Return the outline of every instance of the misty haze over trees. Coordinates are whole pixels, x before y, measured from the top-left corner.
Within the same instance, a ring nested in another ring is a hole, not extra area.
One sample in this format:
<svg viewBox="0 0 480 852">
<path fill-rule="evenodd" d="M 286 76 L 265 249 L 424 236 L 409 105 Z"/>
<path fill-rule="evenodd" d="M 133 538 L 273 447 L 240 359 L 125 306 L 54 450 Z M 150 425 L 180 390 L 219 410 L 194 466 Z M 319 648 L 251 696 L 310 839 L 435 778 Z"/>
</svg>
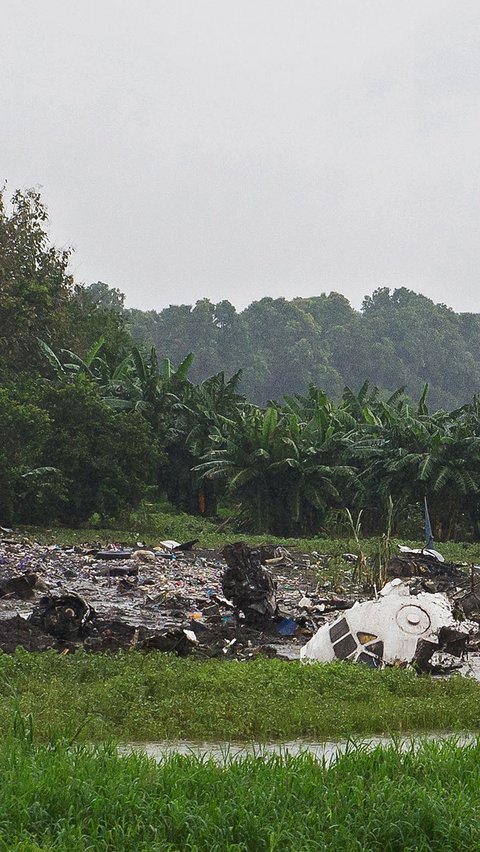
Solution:
<svg viewBox="0 0 480 852">
<path fill-rule="evenodd" d="M 159 312 L 130 310 L 127 317 L 134 339 L 141 343 L 154 346 L 160 359 L 169 356 L 176 363 L 192 351 L 196 353 L 191 375 L 198 382 L 220 369 L 229 374 L 242 369 L 241 391 L 253 402 L 259 404 L 304 390 L 311 382 L 338 399 L 345 386 L 360 387 L 365 380 L 391 392 L 401 385 L 413 399 L 419 396 L 425 383 L 429 383 L 429 402 L 432 407 L 452 408 L 467 401 L 480 390 L 480 314 L 459 313 L 405 288 L 391 290 L 383 286 L 364 299 L 361 312 L 354 310 L 346 298 L 339 293 L 290 300 L 263 298 L 238 313 L 227 300 L 213 305 L 207 298 L 192 305 L 173 305 Z"/>
<path fill-rule="evenodd" d="M 176 508 L 213 516 L 220 501 L 229 506 L 242 529 L 281 536 L 316 535 L 331 528 L 345 509 L 361 515 L 365 533 L 381 532 L 390 511 L 397 529 L 416 525 L 423 496 L 427 493 L 438 538 L 480 536 L 480 403 L 474 395 L 480 386 L 479 315 L 458 314 L 406 289 L 380 289 L 366 299 L 360 314 L 339 294 L 290 301 L 263 298 L 239 314 L 226 300 L 215 306 L 206 300 L 191 306 L 172 306 L 160 312 L 125 311 L 123 293 L 100 282 L 84 287 L 76 285 L 68 269 L 69 254 L 50 245 L 47 230 L 47 214 L 37 191 L 16 192 L 9 208 L 0 200 L 0 523 L 85 523 L 95 514 L 105 521 L 125 516 L 147 496 L 152 501 L 167 498 Z"/>
</svg>

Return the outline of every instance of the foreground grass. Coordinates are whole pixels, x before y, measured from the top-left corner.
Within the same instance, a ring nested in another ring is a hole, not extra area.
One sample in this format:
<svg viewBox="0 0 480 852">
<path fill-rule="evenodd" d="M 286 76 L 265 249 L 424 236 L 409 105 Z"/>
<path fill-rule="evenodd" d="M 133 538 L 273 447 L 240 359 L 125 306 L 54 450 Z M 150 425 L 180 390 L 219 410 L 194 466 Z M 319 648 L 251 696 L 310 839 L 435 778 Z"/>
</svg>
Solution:
<svg viewBox="0 0 480 852">
<path fill-rule="evenodd" d="M 309 755 L 295 758 L 251 758 L 224 767 L 210 761 L 176 756 L 159 765 L 141 755 L 120 758 L 113 747 L 90 749 L 58 743 L 36 748 L 26 741 L 0 743 L 0 775 L 3 781 L 0 802 L 0 850 L 41 850 L 163 850 L 197 850 L 206 852 L 283 850 L 370 850 L 441 850 L 445 852 L 480 849 L 480 743 L 460 748 L 450 743 L 424 745 L 416 752 L 401 753 L 394 747 L 372 751 L 352 750 L 329 767 L 316 763 Z"/>
<path fill-rule="evenodd" d="M 341 663 L 305 665 L 261 658 L 247 664 L 233 661 L 181 659 L 157 652 L 128 652 L 113 656 L 78 654 L 63 657 L 51 652 L 37 655 L 18 650 L 14 656 L 0 655 L 0 734 L 6 736 L 16 713 L 34 716 L 38 738 L 48 741 L 67 729 L 72 733 L 82 727 L 80 738 L 91 742 L 113 738 L 125 741 L 174 739 L 278 741 L 299 738 L 329 738 L 374 733 L 480 730 L 480 683 L 458 676 L 440 681 L 395 668 L 377 672 L 359 665 Z"/>
</svg>

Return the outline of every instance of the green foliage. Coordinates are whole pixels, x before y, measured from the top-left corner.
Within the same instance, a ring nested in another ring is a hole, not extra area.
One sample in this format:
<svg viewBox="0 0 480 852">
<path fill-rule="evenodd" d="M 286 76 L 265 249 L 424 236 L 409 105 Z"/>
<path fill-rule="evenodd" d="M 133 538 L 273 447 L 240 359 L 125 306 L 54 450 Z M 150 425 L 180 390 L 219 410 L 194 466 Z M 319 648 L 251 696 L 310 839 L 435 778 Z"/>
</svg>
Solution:
<svg viewBox="0 0 480 852">
<path fill-rule="evenodd" d="M 144 495 L 147 485 L 154 483 L 160 456 L 156 439 L 148 423 L 139 415 L 133 413 L 116 415 L 105 405 L 91 381 L 80 374 L 75 380 L 55 385 L 47 381 L 28 382 L 10 381 L 0 389 L 0 431 L 3 437 L 0 452 L 0 523 L 9 524 L 13 522 L 47 523 L 54 520 L 75 523 L 86 520 L 94 510 L 107 517 L 136 507 Z"/>
<path fill-rule="evenodd" d="M 167 463 L 164 468 L 163 475 L 167 495 L 172 502 L 188 511 L 210 516 L 216 514 L 217 504 L 217 484 L 212 476 L 199 476 L 195 466 L 209 449 L 213 430 L 227 419 L 233 417 L 243 407 L 244 399 L 236 392 L 240 378 L 239 372 L 226 381 L 223 371 L 196 385 L 189 382 L 184 386 L 182 396 L 173 407 L 171 422 L 166 442 Z"/>
<path fill-rule="evenodd" d="M 73 281 L 67 271 L 69 252 L 56 250 L 50 246 L 46 230 L 47 214 L 37 191 L 31 190 L 25 192 L 17 191 L 13 196 L 11 214 L 7 214 L 3 191 L 0 195 L 0 360 L 11 369 L 17 371 L 24 369 L 27 365 L 34 368 L 40 364 L 36 338 L 46 332 L 52 340 L 61 340 L 67 324 L 67 306 L 69 297 L 73 291 Z"/>
<path fill-rule="evenodd" d="M 187 374 L 194 356 L 190 353 L 176 370 L 167 357 L 160 367 L 153 347 L 147 357 L 134 345 L 128 356 L 117 365 L 103 388 L 104 401 L 114 410 L 139 412 L 150 422 L 155 431 L 164 433 L 168 426 L 174 406 L 180 402 L 182 392 L 188 384 Z"/>
<path fill-rule="evenodd" d="M 39 492 L 47 471 L 38 471 L 37 466 L 40 462 L 42 448 L 50 423 L 49 415 L 30 402 L 26 402 L 17 398 L 13 390 L 0 387 L 0 433 L 1 437 L 0 448 L 0 522 L 11 523 L 22 500 L 27 492 L 34 486 Z M 38 516 L 31 519 L 38 520 Z"/>
<path fill-rule="evenodd" d="M 215 659 L 209 660 L 183 659 L 158 652 L 145 653 L 134 651 L 112 655 L 77 653 L 65 657 L 52 652 L 33 654 L 18 650 L 15 655 L 0 655 L 0 731 L 5 737 L 18 711 L 35 719 L 38 739 L 47 741 L 70 725 L 72 732 L 88 720 L 78 737 L 86 742 L 111 737 L 128 741 L 175 739 L 277 741 L 302 738 L 334 738 L 353 735 L 396 732 L 480 730 L 480 683 L 457 675 L 443 681 L 415 675 L 413 671 L 393 668 L 375 672 L 364 666 L 342 663 L 305 665 L 300 663 L 258 658 L 248 663 Z"/>
<path fill-rule="evenodd" d="M 210 450 L 206 453 L 204 462 L 196 468 L 204 475 L 223 478 L 231 495 L 240 500 L 245 517 L 253 531 L 265 531 L 276 535 L 307 534 L 318 530 L 325 517 L 328 507 L 340 500 L 340 486 L 348 481 L 352 471 L 340 462 L 342 437 L 330 403 L 322 396 L 321 404 L 313 413 L 304 411 L 303 416 L 271 405 L 264 412 L 251 406 L 244 406 L 233 419 L 226 419 L 212 431 Z"/>
<path fill-rule="evenodd" d="M 149 485 L 159 486 L 154 498 L 166 496 L 180 509 L 214 517 L 219 498 L 239 507 L 245 530 L 279 536 L 319 535 L 335 514 L 347 510 L 352 518 L 361 512 L 363 533 L 380 534 L 388 524 L 391 532 L 418 534 L 421 504 L 427 495 L 437 540 L 480 536 L 480 401 L 465 402 L 480 386 L 479 317 L 458 314 L 408 290 L 381 288 L 365 299 L 360 315 L 337 293 L 306 299 L 261 299 L 240 314 L 227 302 L 172 306 L 160 313 L 125 312 L 122 293 L 101 282 L 78 288 L 68 272 L 69 254 L 49 245 L 46 210 L 37 191 L 16 192 L 9 210 L 0 192 L 0 388 L 4 410 L 0 414 L 3 442 L 0 452 L 0 513 L 5 521 L 81 523 L 96 511 L 102 518 L 134 508 Z M 427 396 L 437 405 L 462 401 L 460 409 L 428 411 Z M 241 389 L 257 400 L 270 400 L 263 408 L 246 401 Z M 140 346 L 128 336 L 130 327 Z"/>
<path fill-rule="evenodd" d="M 48 214 L 37 190 L 15 191 L 10 206 L 6 203 L 4 191 L 0 191 L 0 364 L 17 373 L 27 370 L 45 372 L 46 363 L 38 346 L 37 338 L 41 338 L 57 353 L 62 346 L 85 355 L 93 343 L 103 335 L 107 360 L 123 354 L 128 341 L 124 317 L 117 309 L 122 295 L 106 288 L 112 297 L 106 310 L 106 293 L 101 299 L 95 289 L 75 286 L 68 269 L 70 251 L 57 249 L 50 244 L 48 233 Z"/>
<path fill-rule="evenodd" d="M 70 744 L 65 738 L 40 747 L 24 739 L 11 737 L 0 746 L 0 771 L 5 782 L 0 807 L 0 848 L 21 852 L 44 849 L 149 852 L 188 850 L 199 852 L 259 852 L 310 850 L 333 850 L 381 852 L 385 850 L 409 850 L 447 852 L 478 849 L 480 842 L 478 811 L 480 804 L 480 743 L 461 747 L 454 742 L 413 744 L 403 752 L 398 744 L 372 749 L 351 743 L 348 751 L 329 766 L 306 754 L 297 757 L 257 754 L 245 759 L 217 764 L 213 759 L 178 756 L 167 757 L 158 765 L 143 754 L 119 755 L 113 745 L 90 748 Z"/>
<path fill-rule="evenodd" d="M 242 368 L 242 391 L 251 402 L 264 405 L 267 401 L 300 391 L 312 382 L 337 399 L 345 385 L 358 388 L 366 377 L 381 388 L 392 391 L 400 385 L 405 386 L 411 399 L 419 396 L 426 382 L 430 385 L 430 399 L 435 407 L 453 408 L 464 403 L 480 390 L 480 314 L 456 314 L 445 306 L 403 287 L 392 291 L 383 287 L 365 298 L 361 313 L 355 311 L 344 297 L 338 293 L 294 300 L 262 298 L 238 314 L 228 301 L 216 304 L 203 300 L 194 305 L 171 306 L 160 312 L 127 311 L 133 335 L 138 342 L 154 345 L 160 358 L 168 356 L 179 362 L 191 350 L 197 354 L 191 377 L 197 383 L 216 371 L 233 373 Z"/>
<path fill-rule="evenodd" d="M 39 404 L 49 412 L 51 425 L 42 449 L 42 458 L 61 472 L 66 485 L 66 493 L 53 498 L 49 516 L 68 523 L 85 521 L 95 510 L 104 516 L 110 516 L 138 503 L 145 492 L 145 484 L 154 480 L 158 455 L 155 439 L 147 422 L 137 414 L 113 414 L 102 401 L 91 381 L 80 378 L 74 383 L 55 386 L 46 384 L 40 388 L 38 396 Z"/>
</svg>

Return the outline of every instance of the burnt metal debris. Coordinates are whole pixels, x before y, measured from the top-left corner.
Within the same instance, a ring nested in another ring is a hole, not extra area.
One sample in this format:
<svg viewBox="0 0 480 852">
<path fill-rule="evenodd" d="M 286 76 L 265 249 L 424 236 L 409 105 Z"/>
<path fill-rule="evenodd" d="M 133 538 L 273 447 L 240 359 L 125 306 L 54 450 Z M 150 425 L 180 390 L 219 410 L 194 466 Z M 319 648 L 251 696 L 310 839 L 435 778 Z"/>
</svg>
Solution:
<svg viewBox="0 0 480 852">
<path fill-rule="evenodd" d="M 365 601 L 365 591 L 352 568 L 353 554 L 345 554 L 342 569 L 336 557 L 335 580 L 324 577 L 330 556 L 321 553 L 301 554 L 267 544 L 253 548 L 241 542 L 232 543 L 222 552 L 194 547 L 195 542 L 180 543 L 169 539 L 152 546 L 140 541 L 134 548 L 118 543 L 106 547 L 90 543 L 76 546 L 42 545 L 13 532 L 0 530 L 0 651 L 13 652 L 18 647 L 40 651 L 50 648 L 71 653 L 81 647 L 90 652 L 131 648 L 246 660 L 260 654 L 298 659 L 301 650 L 325 626 L 335 659 L 348 659 L 378 666 L 391 663 L 387 640 L 381 632 L 379 622 L 362 621 L 354 630 L 353 620 L 361 607 L 374 603 L 373 612 L 379 610 L 377 601 Z M 411 660 L 421 669 L 428 669 L 438 656 L 438 650 L 459 654 L 465 646 L 480 652 L 480 569 L 447 563 L 434 550 L 414 551 L 404 548 L 388 564 L 388 575 L 401 580 L 411 607 L 422 605 L 422 594 L 447 601 L 448 614 L 431 637 L 431 622 L 424 632 L 422 616 L 416 624 L 415 652 L 397 656 L 403 664 Z M 464 619 L 469 619 L 469 629 L 477 633 L 466 640 Z"/>
<path fill-rule="evenodd" d="M 68 640 L 77 639 L 83 635 L 87 623 L 93 620 L 95 612 L 78 594 L 66 592 L 62 594 L 42 597 L 38 604 L 30 615 L 28 619 L 32 624 L 39 627 L 46 633 L 62 640 Z"/>
<path fill-rule="evenodd" d="M 319 598 L 313 591 L 318 579 L 313 571 L 311 581 L 305 582 L 305 571 L 309 565 L 308 557 L 299 555 L 294 561 L 286 550 L 267 546 L 259 549 L 260 559 L 274 561 L 270 568 L 259 564 L 256 556 L 246 563 L 253 588 L 248 590 L 247 598 L 241 597 L 246 613 L 225 595 L 221 580 L 228 568 L 220 551 L 193 549 L 193 541 L 182 544 L 169 540 L 150 547 L 140 541 L 134 549 L 119 543 L 106 548 L 89 543 L 83 546 L 43 545 L 11 533 L 0 536 L 0 650 L 12 652 L 19 646 L 34 650 L 54 649 L 72 651 L 81 646 L 91 652 L 135 647 L 146 650 L 155 648 L 174 653 L 249 659 L 258 654 L 283 655 L 287 635 L 290 646 L 287 653 L 298 656 L 299 647 L 316 626 L 316 619 L 297 603 L 308 594 L 313 610 Z M 288 615 L 294 627 L 286 634 L 278 626 Z M 278 578 L 282 583 L 282 593 L 279 599 L 275 588 Z"/>
<path fill-rule="evenodd" d="M 23 600 L 28 600 L 34 598 L 35 594 L 35 588 L 38 578 L 36 574 L 32 573 L 26 573 L 19 575 L 10 577 L 0 580 L 0 597 L 7 597 L 12 596 L 17 597 Z"/>
<path fill-rule="evenodd" d="M 245 542 L 238 542 L 224 546 L 223 555 L 227 565 L 222 578 L 222 587 L 225 597 L 232 601 L 236 615 L 243 612 L 247 624 L 263 626 L 277 614 L 278 608 L 276 594 L 277 585 L 271 572 L 262 564 L 262 557 L 266 558 L 261 549 L 250 548 Z"/>
</svg>

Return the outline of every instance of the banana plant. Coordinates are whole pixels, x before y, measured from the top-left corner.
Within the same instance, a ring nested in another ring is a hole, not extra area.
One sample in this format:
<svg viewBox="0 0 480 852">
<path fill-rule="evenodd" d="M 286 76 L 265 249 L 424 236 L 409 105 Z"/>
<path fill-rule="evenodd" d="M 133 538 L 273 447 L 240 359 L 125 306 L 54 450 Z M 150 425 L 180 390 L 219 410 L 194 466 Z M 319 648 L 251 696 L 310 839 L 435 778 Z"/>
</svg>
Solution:
<svg viewBox="0 0 480 852">
<path fill-rule="evenodd" d="M 210 448 L 203 461 L 196 469 L 201 474 L 223 479 L 229 493 L 239 501 L 248 524 L 257 531 L 265 531 L 281 535 L 318 531 L 329 506 L 340 500 L 341 481 L 353 476 L 353 471 L 339 463 L 334 428 L 321 426 L 319 415 L 315 415 L 306 422 L 293 413 L 283 411 L 272 404 L 263 410 L 247 405 L 234 418 L 224 420 L 212 431 Z"/>
<path fill-rule="evenodd" d="M 98 356 L 104 346 L 105 342 L 103 334 L 91 347 L 87 354 L 82 358 L 71 351 L 66 349 L 61 349 L 58 356 L 44 340 L 37 338 L 37 342 L 40 350 L 58 377 L 77 377 L 83 374 L 102 386 L 108 379 L 108 366 L 105 360 Z"/>
</svg>

